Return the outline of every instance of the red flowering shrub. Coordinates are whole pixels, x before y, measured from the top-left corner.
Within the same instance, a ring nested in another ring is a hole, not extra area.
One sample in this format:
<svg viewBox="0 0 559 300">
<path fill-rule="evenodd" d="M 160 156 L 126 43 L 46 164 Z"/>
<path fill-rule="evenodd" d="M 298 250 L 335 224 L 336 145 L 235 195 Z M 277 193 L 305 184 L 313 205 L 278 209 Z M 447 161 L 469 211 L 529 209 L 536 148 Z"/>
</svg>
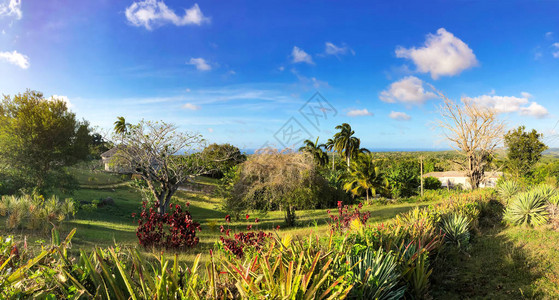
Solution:
<svg viewBox="0 0 559 300">
<path fill-rule="evenodd" d="M 329 209 L 328 212 L 330 219 L 328 223 L 333 231 L 341 232 L 349 228 L 351 222 L 355 219 L 360 220 L 362 224 L 365 224 L 370 217 L 370 212 L 361 212 L 362 204 L 360 203 L 354 210 L 352 206 L 343 205 L 342 201 L 338 201 L 338 213 L 333 215 Z"/>
<path fill-rule="evenodd" d="M 247 227 L 247 232 L 242 232 L 234 234 L 233 238 L 229 238 L 231 229 L 225 229 L 223 225 L 220 228 L 221 233 L 225 233 L 226 237 L 220 236 L 220 241 L 225 251 L 229 252 L 233 254 L 239 258 L 243 257 L 245 249 L 249 247 L 256 251 L 260 251 L 268 238 L 272 237 L 272 233 L 266 233 L 262 231 L 256 232 L 248 232 L 252 229 L 253 225 L 249 224 Z M 227 215 L 225 219 L 228 224 L 231 218 Z M 257 217 L 254 222 L 258 224 L 259 220 Z M 250 216 L 247 213 L 246 220 L 248 220 Z"/>
<path fill-rule="evenodd" d="M 136 232 L 140 244 L 145 247 L 153 247 L 171 249 L 180 249 L 191 248 L 195 246 L 199 243 L 199 239 L 196 235 L 196 230 L 200 231 L 200 223 L 194 222 L 188 210 L 183 211 L 181 206 L 170 204 L 170 213 L 160 214 L 158 211 L 159 204 L 155 202 L 154 206 L 148 208 L 148 204 L 144 201 L 142 205 L 142 211 L 139 216 L 138 225 Z"/>
</svg>

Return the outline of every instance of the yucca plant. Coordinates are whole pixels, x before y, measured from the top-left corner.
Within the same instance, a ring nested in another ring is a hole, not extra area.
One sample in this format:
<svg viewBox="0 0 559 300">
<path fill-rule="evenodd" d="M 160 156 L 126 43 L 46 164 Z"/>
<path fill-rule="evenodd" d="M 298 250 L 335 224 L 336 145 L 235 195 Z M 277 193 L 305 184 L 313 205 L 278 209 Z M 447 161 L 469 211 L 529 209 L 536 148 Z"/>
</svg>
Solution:
<svg viewBox="0 0 559 300">
<path fill-rule="evenodd" d="M 499 195 L 504 201 L 506 204 L 513 197 L 518 193 L 521 192 L 522 189 L 519 183 L 513 180 L 506 180 L 499 183 L 496 189 Z"/>
<path fill-rule="evenodd" d="M 540 184 L 532 189 L 531 191 L 537 194 L 541 197 L 547 202 L 556 205 L 559 203 L 559 192 L 557 189 L 550 185 L 546 184 Z"/>
<path fill-rule="evenodd" d="M 470 234 L 469 229 L 470 221 L 465 215 L 454 213 L 442 219 L 440 226 L 442 231 L 445 235 L 444 239 L 448 243 L 456 245 L 460 248 L 466 247 L 468 245 L 470 238 Z"/>
<path fill-rule="evenodd" d="M 398 266 L 397 261 L 392 252 L 385 252 L 380 248 L 376 251 L 370 250 L 365 251 L 358 255 L 350 257 L 352 278 L 355 283 L 354 287 L 351 291 L 350 297 L 358 299 L 402 299 L 406 289 L 406 285 L 400 285 L 401 274 L 398 271 Z"/>
<path fill-rule="evenodd" d="M 511 200 L 505 212 L 504 219 L 511 224 L 516 225 L 524 225 L 537 226 L 545 224 L 548 220 L 548 213 L 546 210 L 546 199 L 544 195 L 536 191 L 530 191 L 528 192 L 524 192 L 517 195 Z"/>
</svg>

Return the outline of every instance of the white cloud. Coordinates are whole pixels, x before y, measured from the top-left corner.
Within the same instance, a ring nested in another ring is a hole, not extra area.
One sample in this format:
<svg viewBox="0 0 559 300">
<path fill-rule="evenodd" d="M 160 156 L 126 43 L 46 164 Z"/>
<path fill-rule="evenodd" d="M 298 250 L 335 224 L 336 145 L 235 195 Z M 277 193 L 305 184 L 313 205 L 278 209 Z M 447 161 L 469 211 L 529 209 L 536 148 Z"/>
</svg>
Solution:
<svg viewBox="0 0 559 300">
<path fill-rule="evenodd" d="M 545 36 L 546 38 L 551 39 L 553 36 L 553 32 L 546 32 Z"/>
<path fill-rule="evenodd" d="M 348 53 L 350 53 L 355 56 L 355 52 L 350 48 L 347 45 L 343 44 L 339 47 L 332 43 L 326 41 L 325 46 L 325 54 L 328 55 L 336 55 L 334 56 L 340 55 L 344 55 Z"/>
<path fill-rule="evenodd" d="M 521 92 L 522 97 L 528 99 L 533 97 L 533 95 L 529 94 L 531 93 L 525 92 Z"/>
<path fill-rule="evenodd" d="M 535 102 L 533 102 L 527 107 L 522 107 L 520 110 L 520 115 L 524 115 L 531 116 L 537 118 L 541 118 L 546 117 L 549 113 L 547 109 L 541 105 Z"/>
<path fill-rule="evenodd" d="M 4 3 L 0 3 L 0 17 L 6 16 L 10 17 L 14 17 L 15 19 L 20 20 L 22 17 L 21 4 L 21 0 L 10 0 L 8 1 L 4 1 Z"/>
<path fill-rule="evenodd" d="M 211 20 L 204 16 L 199 7 L 198 4 L 194 4 L 190 9 L 185 9 L 185 14 L 181 17 L 179 16 L 162 1 L 154 0 L 146 0 L 135 2 L 126 8 L 125 14 L 128 21 L 133 25 L 138 27 L 143 26 L 148 30 L 152 29 L 154 25 L 162 25 L 167 23 L 171 23 L 177 26 L 194 25 L 200 25 L 208 22 Z"/>
<path fill-rule="evenodd" d="M 0 59 L 15 65 L 23 69 L 26 69 L 30 67 L 29 57 L 18 52 L 14 50 L 15 51 L 9 52 L 0 52 Z"/>
<path fill-rule="evenodd" d="M 402 120 L 406 121 L 411 119 L 411 116 L 410 116 L 404 112 L 400 112 L 392 111 L 391 112 L 389 115 L 389 117 L 395 120 Z"/>
<path fill-rule="evenodd" d="M 380 93 L 379 97 L 382 101 L 390 103 L 394 103 L 399 102 L 406 104 L 423 104 L 426 100 L 431 99 L 436 97 L 435 93 L 429 91 L 425 91 L 423 86 L 423 82 L 418 78 L 413 76 L 409 76 L 404 78 L 399 81 L 392 83 L 388 89 Z"/>
<path fill-rule="evenodd" d="M 202 108 L 198 105 L 197 105 L 190 103 L 185 103 L 182 107 L 183 109 L 192 110 L 199 110 Z"/>
<path fill-rule="evenodd" d="M 522 92 L 521 97 L 511 96 L 483 95 L 471 98 L 469 97 L 464 97 L 462 101 L 472 101 L 483 107 L 494 109 L 498 113 L 512 113 L 517 112 L 521 115 L 532 116 L 532 117 L 541 118 L 547 116 L 549 113 L 546 108 L 535 102 L 531 102 L 529 99 L 533 97 L 530 93 Z"/>
<path fill-rule="evenodd" d="M 370 112 L 365 108 L 365 109 L 358 110 L 360 109 L 350 110 L 347 114 L 347 116 L 353 117 L 358 116 L 371 116 L 374 114 Z"/>
<path fill-rule="evenodd" d="M 310 64 L 314 64 L 314 63 L 311 56 L 303 50 L 299 48 L 296 46 L 294 46 L 292 52 L 291 57 L 292 55 L 292 62 L 295 63 L 300 63 L 302 62 Z"/>
<path fill-rule="evenodd" d="M 65 103 L 66 103 L 67 108 L 72 108 L 74 107 L 72 103 L 70 102 L 68 97 L 66 96 L 56 95 L 52 95 L 51 98 L 52 99 L 54 100 L 55 99 L 59 100 Z"/>
<path fill-rule="evenodd" d="M 552 53 L 554 58 L 559 58 L 559 42 L 557 42 L 552 45 L 556 50 Z"/>
<path fill-rule="evenodd" d="M 396 56 L 402 58 L 407 58 L 412 60 L 417 67 L 419 72 L 426 73 L 430 73 L 433 79 L 437 79 L 441 76 L 451 76 L 456 75 L 467 69 L 476 66 L 478 62 L 472 50 L 461 40 L 455 37 L 452 33 L 448 32 L 443 28 L 437 29 L 437 34 L 428 34 L 424 46 L 419 48 L 411 47 L 413 48 L 407 49 L 399 46 L 396 50 Z"/>
<path fill-rule="evenodd" d="M 189 62 L 187 62 L 187 64 L 195 66 L 197 70 L 204 71 L 208 71 L 212 69 L 212 67 L 207 63 L 205 59 L 201 58 L 191 58 Z"/>
</svg>

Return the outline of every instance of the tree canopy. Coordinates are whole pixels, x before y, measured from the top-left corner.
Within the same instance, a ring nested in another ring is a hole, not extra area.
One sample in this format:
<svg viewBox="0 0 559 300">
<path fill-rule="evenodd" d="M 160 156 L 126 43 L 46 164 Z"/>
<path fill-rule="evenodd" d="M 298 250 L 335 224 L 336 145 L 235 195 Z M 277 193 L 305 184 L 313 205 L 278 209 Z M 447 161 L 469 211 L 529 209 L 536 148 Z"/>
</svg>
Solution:
<svg viewBox="0 0 559 300">
<path fill-rule="evenodd" d="M 44 98 L 42 93 L 28 90 L 24 93 L 13 96 L 5 96 L 0 104 L 0 164 L 14 176 L 19 183 L 19 187 L 34 186 L 42 189 L 50 185 L 55 185 L 60 181 L 60 177 L 63 173 L 63 167 L 73 164 L 88 157 L 90 144 L 92 140 L 87 122 L 77 121 L 74 113 L 70 112 L 65 102 L 54 98 L 50 99 Z"/>
<path fill-rule="evenodd" d="M 535 129 L 529 132 L 525 132 L 525 126 L 520 126 L 517 128 L 509 131 L 505 134 L 504 139 L 507 150 L 507 167 L 514 176 L 519 177 L 523 177 L 530 174 L 534 166 L 540 159 L 543 151 L 545 151 L 548 147 L 540 140 L 543 138 L 543 134 L 538 133 Z"/>
</svg>

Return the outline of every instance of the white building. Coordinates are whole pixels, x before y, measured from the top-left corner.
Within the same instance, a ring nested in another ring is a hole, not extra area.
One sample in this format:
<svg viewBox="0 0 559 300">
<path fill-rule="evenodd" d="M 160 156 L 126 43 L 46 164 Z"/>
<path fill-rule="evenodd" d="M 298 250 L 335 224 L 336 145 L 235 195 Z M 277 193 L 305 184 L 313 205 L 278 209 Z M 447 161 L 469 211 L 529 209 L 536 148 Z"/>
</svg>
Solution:
<svg viewBox="0 0 559 300">
<path fill-rule="evenodd" d="M 431 172 L 423 175 L 424 178 L 429 177 L 434 177 L 438 179 L 442 182 L 442 187 L 449 188 L 454 188 L 458 186 L 461 186 L 466 189 L 470 189 L 471 187 L 470 183 L 465 171 L 448 171 L 444 172 Z M 480 183 L 479 188 L 489 187 L 496 187 L 497 181 L 503 174 L 502 172 L 485 172 L 485 176 L 484 180 Z"/>
</svg>

